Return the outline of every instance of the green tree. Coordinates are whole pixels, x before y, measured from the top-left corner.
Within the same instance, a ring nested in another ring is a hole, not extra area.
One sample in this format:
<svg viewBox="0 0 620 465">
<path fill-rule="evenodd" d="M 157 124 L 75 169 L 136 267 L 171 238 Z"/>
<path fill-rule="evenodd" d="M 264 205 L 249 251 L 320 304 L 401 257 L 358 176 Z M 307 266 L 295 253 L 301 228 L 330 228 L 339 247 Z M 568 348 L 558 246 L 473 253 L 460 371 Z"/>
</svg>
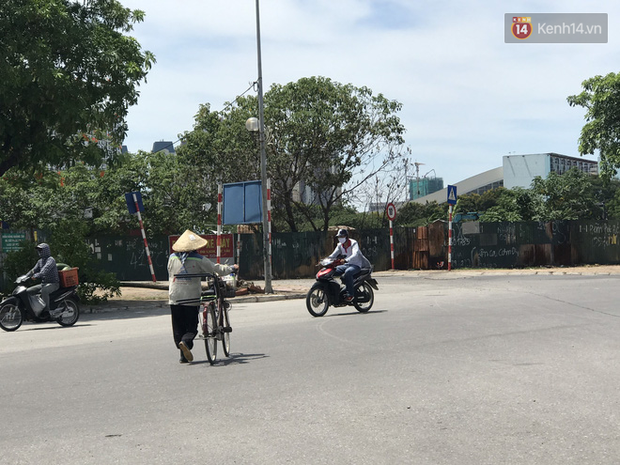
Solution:
<svg viewBox="0 0 620 465">
<path fill-rule="evenodd" d="M 268 163 L 268 168 L 274 182 L 274 192 L 278 204 L 282 206 L 291 230 L 296 232 L 297 226 L 291 213 L 294 208 L 304 213 L 315 229 L 328 230 L 331 209 L 358 188 L 391 165 L 400 161 L 401 166 L 405 151 L 400 149 L 403 143 L 404 128 L 396 114 L 403 107 L 399 102 L 385 98 L 382 94 L 374 95 L 368 87 L 356 87 L 350 84 L 343 85 L 324 77 L 309 77 L 284 86 L 274 85 L 265 96 L 265 118 L 271 140 Z M 300 185 L 309 187 L 308 198 L 298 200 L 294 194 Z M 315 223 L 310 213 L 312 205 L 318 205 L 322 214 L 320 221 Z"/>
<path fill-rule="evenodd" d="M 571 169 L 561 175 L 555 172 L 550 172 L 546 179 L 535 177 L 532 183 L 532 191 L 542 199 L 543 209 L 539 218 L 531 218 L 544 221 L 557 220 L 596 219 L 602 217 L 590 176 L 575 168 Z"/>
<path fill-rule="evenodd" d="M 530 189 L 525 189 L 520 187 L 516 187 L 512 189 L 495 189 L 499 195 L 496 199 L 495 204 L 485 209 L 481 209 L 482 214 L 479 220 L 485 222 L 508 222 L 531 221 L 538 220 L 541 216 L 543 200 L 541 196 L 537 195 Z"/>
<path fill-rule="evenodd" d="M 448 204 L 444 203 L 440 204 L 435 201 L 431 202 L 427 202 L 424 205 L 416 202 L 409 202 L 398 209 L 395 224 L 399 226 L 413 226 L 411 227 L 425 226 L 438 220 L 443 220 L 447 221 L 448 217 Z"/>
<path fill-rule="evenodd" d="M 402 106 L 379 95 L 375 96 L 370 89 L 339 84 L 327 78 L 313 77 L 284 85 L 275 85 L 264 95 L 268 174 L 272 181 L 272 203 L 274 223 L 281 228 L 296 231 L 308 224 L 313 229 L 327 229 L 329 225 L 330 211 L 359 186 L 397 160 L 405 151 L 399 151 L 403 138 L 404 128 L 395 114 Z M 257 142 L 245 128 L 247 118 L 257 115 L 257 99 L 251 96 L 239 98 L 221 112 L 211 112 L 208 105 L 201 106 L 193 130 L 183 135 L 184 145 L 178 149 L 179 158 L 187 169 L 184 178 L 191 181 L 191 185 L 208 196 L 203 201 L 214 206 L 216 182 L 233 182 L 260 179 L 260 162 Z"/>
<path fill-rule="evenodd" d="M 137 87 L 154 61 L 154 57 L 149 51 L 142 51 L 138 42 L 128 34 L 135 23 L 143 20 L 143 11 L 126 9 L 117 0 L 91 0 L 83 2 L 68 0 L 4 0 L 0 5 L 0 150 L 0 176 L 15 166 L 30 168 L 47 164 L 60 165 L 79 158 L 94 163 L 104 155 L 113 156 L 125 136 L 127 128 L 125 121 L 129 106 L 136 104 L 139 94 Z"/>
<path fill-rule="evenodd" d="M 245 127 L 245 121 L 255 113 L 256 98 L 239 98 L 235 105 L 231 104 L 223 112 L 213 112 L 208 104 L 201 105 L 196 116 L 193 130 L 186 132 L 181 136 L 184 142 L 177 150 L 177 158 L 173 189 L 176 193 L 176 199 L 169 204 L 176 209 L 176 214 L 183 218 L 179 222 L 189 228 L 194 224 L 199 231 L 215 227 L 217 211 L 217 183 L 230 183 L 260 179 L 260 162 L 256 142 Z"/>
<path fill-rule="evenodd" d="M 579 150 L 582 155 L 593 154 L 598 150 L 600 157 L 601 174 L 607 181 L 616 174 L 620 165 L 620 110 L 620 74 L 610 73 L 605 76 L 598 75 L 582 82 L 583 91 L 579 94 L 570 96 L 566 99 L 571 106 L 580 106 L 586 109 L 585 119 L 586 123 L 582 129 L 579 141 Z"/>
</svg>

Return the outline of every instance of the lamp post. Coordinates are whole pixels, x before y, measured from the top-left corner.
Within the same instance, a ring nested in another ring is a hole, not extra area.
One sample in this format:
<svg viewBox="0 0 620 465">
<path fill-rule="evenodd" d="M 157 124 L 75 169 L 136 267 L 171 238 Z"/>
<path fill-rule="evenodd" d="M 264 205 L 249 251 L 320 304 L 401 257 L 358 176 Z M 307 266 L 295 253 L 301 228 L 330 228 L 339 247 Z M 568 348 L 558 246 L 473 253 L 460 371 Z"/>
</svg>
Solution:
<svg viewBox="0 0 620 465">
<path fill-rule="evenodd" d="M 262 218 L 263 234 L 263 249 L 264 263 L 265 285 L 264 293 L 273 293 L 271 281 L 271 254 L 269 240 L 269 227 L 267 205 L 267 169 L 265 143 L 264 118 L 263 87 L 261 50 L 260 25 L 259 0 L 256 0 L 256 23 L 258 76 L 257 82 L 259 114 L 257 122 L 252 120 L 256 120 L 256 118 L 250 118 L 246 123 L 246 128 L 251 131 L 258 130 L 260 151 L 261 169 Z"/>
</svg>

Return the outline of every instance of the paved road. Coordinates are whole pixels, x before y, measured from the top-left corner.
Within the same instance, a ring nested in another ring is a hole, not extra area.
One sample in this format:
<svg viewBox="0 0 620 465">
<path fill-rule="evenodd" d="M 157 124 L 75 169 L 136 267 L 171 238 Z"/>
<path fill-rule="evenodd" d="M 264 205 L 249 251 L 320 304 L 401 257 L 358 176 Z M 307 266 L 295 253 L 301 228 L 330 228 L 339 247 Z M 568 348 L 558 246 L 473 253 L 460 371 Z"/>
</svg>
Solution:
<svg viewBox="0 0 620 465">
<path fill-rule="evenodd" d="M 0 333 L 0 391 L 4 400 L 1 418 L 0 464 L 185 464 L 194 463 L 279 464 L 616 464 L 620 455 L 618 386 L 620 382 L 620 311 L 617 307 L 617 276 L 474 276 L 439 274 L 413 280 L 404 276 L 382 277 L 373 312 L 362 315 L 348 308 L 331 309 L 324 318 L 311 318 L 301 300 L 235 304 L 232 314 L 233 357 L 210 367 L 200 346 L 195 348 L 196 364 L 178 365 L 167 308 L 85 315 L 73 329 L 49 325 L 25 325 L 15 333 Z"/>
</svg>

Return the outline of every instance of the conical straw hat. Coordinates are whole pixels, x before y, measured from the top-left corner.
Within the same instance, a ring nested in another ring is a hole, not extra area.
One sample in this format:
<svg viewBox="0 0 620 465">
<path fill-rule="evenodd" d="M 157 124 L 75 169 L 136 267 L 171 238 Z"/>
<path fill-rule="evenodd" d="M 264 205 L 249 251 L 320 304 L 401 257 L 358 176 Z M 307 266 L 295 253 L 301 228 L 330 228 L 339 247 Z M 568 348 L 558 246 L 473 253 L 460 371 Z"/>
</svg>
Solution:
<svg viewBox="0 0 620 465">
<path fill-rule="evenodd" d="M 197 234 L 187 229 L 174 244 L 172 247 L 173 251 L 178 252 L 188 252 L 197 250 L 203 247 L 207 244 L 207 240 L 204 239 Z"/>
</svg>

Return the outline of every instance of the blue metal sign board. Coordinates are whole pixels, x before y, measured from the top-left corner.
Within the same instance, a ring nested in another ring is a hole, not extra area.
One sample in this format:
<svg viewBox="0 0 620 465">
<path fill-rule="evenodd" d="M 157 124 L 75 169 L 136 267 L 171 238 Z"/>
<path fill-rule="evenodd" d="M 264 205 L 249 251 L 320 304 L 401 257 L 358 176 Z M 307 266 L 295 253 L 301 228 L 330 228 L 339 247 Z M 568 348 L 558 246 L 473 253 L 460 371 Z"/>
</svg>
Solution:
<svg viewBox="0 0 620 465">
<path fill-rule="evenodd" d="M 140 192 L 131 192 L 125 194 L 126 201 L 128 209 L 130 214 L 136 214 L 137 212 L 136 207 L 136 203 L 133 198 L 133 194 L 136 194 L 137 204 L 138 202 L 138 208 L 140 212 L 144 211 L 141 194 Z"/>
<path fill-rule="evenodd" d="M 255 224 L 262 222 L 262 198 L 261 181 L 249 181 L 223 185 L 223 224 Z"/>
<path fill-rule="evenodd" d="M 448 185 L 447 188 L 447 203 L 450 205 L 456 205 L 457 201 L 457 189 L 456 185 Z"/>
</svg>

